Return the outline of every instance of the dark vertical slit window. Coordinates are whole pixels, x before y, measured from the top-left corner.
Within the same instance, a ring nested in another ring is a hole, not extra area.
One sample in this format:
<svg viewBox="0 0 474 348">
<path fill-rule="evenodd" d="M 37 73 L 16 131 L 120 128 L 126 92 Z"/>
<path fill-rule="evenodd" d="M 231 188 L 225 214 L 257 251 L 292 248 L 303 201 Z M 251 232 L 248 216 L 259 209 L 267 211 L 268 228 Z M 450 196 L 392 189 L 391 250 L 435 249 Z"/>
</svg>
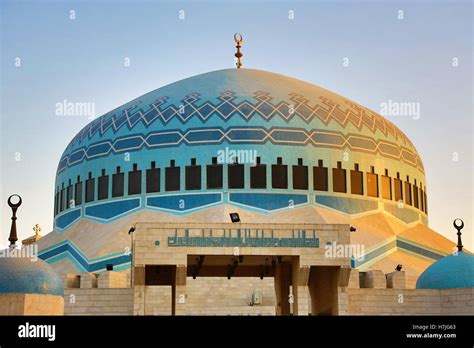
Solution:
<svg viewBox="0 0 474 348">
<path fill-rule="evenodd" d="M 74 194 L 75 205 L 77 206 L 82 204 L 82 182 L 80 181 L 80 177 L 78 174 L 77 178 L 77 182 L 75 184 L 75 196 Z"/>
<path fill-rule="evenodd" d="M 392 187 L 391 178 L 388 173 L 388 169 L 385 169 L 385 174 L 381 176 L 381 181 L 382 197 L 383 199 L 392 200 Z"/>
<path fill-rule="evenodd" d="M 207 189 L 222 189 L 223 187 L 223 165 L 217 163 L 217 157 L 213 157 L 212 160 L 212 164 L 206 166 L 207 185 Z"/>
<path fill-rule="evenodd" d="M 267 185 L 266 180 L 266 172 L 267 174 L 266 168 L 266 164 L 262 164 L 261 162 L 261 158 L 257 156 L 256 160 L 256 164 L 255 165 L 250 167 L 250 188 L 253 189 L 265 189 Z"/>
<path fill-rule="evenodd" d="M 57 212 L 59 213 L 61 210 L 60 203 L 61 205 L 60 198 L 60 187 L 58 187 L 57 196 Z"/>
<path fill-rule="evenodd" d="M 359 171 L 359 165 L 356 163 L 354 166 L 354 170 L 350 170 L 351 189 L 351 193 L 354 194 L 363 195 L 364 192 L 363 187 L 363 172 Z"/>
<path fill-rule="evenodd" d="M 156 162 L 152 160 L 151 164 L 151 168 L 146 170 L 146 192 L 148 193 L 159 192 L 160 190 L 160 168 L 156 168 Z"/>
<path fill-rule="evenodd" d="M 332 170 L 333 174 L 333 191 L 335 192 L 339 192 L 343 193 L 347 192 L 346 175 L 346 170 L 342 168 L 342 162 L 338 161 L 337 164 L 337 168 L 333 168 Z"/>
<path fill-rule="evenodd" d="M 293 187 L 294 189 L 307 190 L 308 188 L 308 167 L 304 165 L 303 164 L 303 160 L 302 158 L 298 158 L 298 165 L 293 165 L 292 167 Z"/>
<path fill-rule="evenodd" d="M 56 190 L 56 192 L 54 196 L 54 215 L 57 215 L 58 211 L 58 195 L 59 197 L 58 193 L 59 189 L 58 187 Z"/>
<path fill-rule="evenodd" d="M 277 164 L 273 164 L 272 167 L 272 188 L 279 189 L 287 189 L 288 187 L 288 172 L 287 165 L 282 164 L 282 159 L 281 157 L 277 157 Z"/>
<path fill-rule="evenodd" d="M 426 187 L 425 185 L 425 190 L 423 196 L 424 194 L 424 210 L 425 214 L 428 214 L 428 205 L 427 198 Z"/>
<path fill-rule="evenodd" d="M 413 203 L 415 208 L 419 208 L 418 190 L 417 183 L 416 179 L 415 178 L 413 189 Z"/>
<path fill-rule="evenodd" d="M 378 176 L 379 175 L 375 174 L 375 170 L 374 166 L 371 166 L 371 172 L 366 174 L 367 178 L 367 195 L 373 197 L 379 197 L 378 180 Z"/>
<path fill-rule="evenodd" d="M 94 194 L 95 179 L 92 178 L 92 173 L 90 172 L 89 171 L 88 178 L 86 181 L 86 196 L 85 200 L 86 204 L 88 202 L 94 201 Z"/>
<path fill-rule="evenodd" d="M 109 176 L 105 174 L 105 169 L 102 169 L 102 171 L 101 175 L 98 179 L 98 200 L 108 199 L 109 183 Z"/>
<path fill-rule="evenodd" d="M 128 193 L 129 195 L 140 194 L 141 192 L 142 172 L 142 171 L 137 169 L 137 163 L 133 164 L 133 170 L 128 172 Z"/>
<path fill-rule="evenodd" d="M 244 165 L 238 163 L 238 157 L 233 164 L 229 164 L 228 167 L 228 188 L 231 189 L 243 189 L 245 184 L 244 183 Z"/>
<path fill-rule="evenodd" d="M 119 172 L 121 171 L 121 170 L 120 166 L 116 166 L 116 173 L 112 175 L 112 197 L 120 197 L 124 195 L 124 173 Z"/>
<path fill-rule="evenodd" d="M 196 163 L 196 159 L 192 157 L 191 162 L 191 164 L 185 167 L 185 189 L 188 190 L 200 190 L 201 188 L 201 165 L 197 165 Z"/>
<path fill-rule="evenodd" d="M 405 199 L 405 204 L 412 205 L 412 191 L 411 184 L 409 181 L 409 175 L 408 177 L 407 175 L 406 180 L 404 183 Z"/>
<path fill-rule="evenodd" d="M 397 178 L 394 178 L 394 198 L 397 202 L 401 200 L 403 201 L 403 189 L 402 182 L 400 179 L 400 173 L 397 172 Z"/>
<path fill-rule="evenodd" d="M 66 192 L 66 209 L 68 209 L 75 206 L 75 202 L 71 202 L 73 199 L 73 186 L 71 182 L 71 179 L 69 179 L 69 183 Z M 70 204 L 73 203 L 72 205 Z"/>
<path fill-rule="evenodd" d="M 419 192 L 420 208 L 421 211 L 424 211 L 424 202 L 425 204 L 423 194 L 422 183 L 420 183 Z"/>
<path fill-rule="evenodd" d="M 313 167 L 313 184 L 314 190 L 321 191 L 328 191 L 328 169 L 327 167 L 323 167 L 323 160 L 318 160 L 318 165 L 317 167 Z"/>
<path fill-rule="evenodd" d="M 176 167 L 175 164 L 175 160 L 170 160 L 170 166 L 165 168 L 165 190 L 168 191 L 179 191 L 180 189 L 180 167 Z"/>
<path fill-rule="evenodd" d="M 65 208 L 65 193 L 64 184 L 63 182 L 62 187 L 60 193 L 60 211 L 62 212 Z"/>
</svg>

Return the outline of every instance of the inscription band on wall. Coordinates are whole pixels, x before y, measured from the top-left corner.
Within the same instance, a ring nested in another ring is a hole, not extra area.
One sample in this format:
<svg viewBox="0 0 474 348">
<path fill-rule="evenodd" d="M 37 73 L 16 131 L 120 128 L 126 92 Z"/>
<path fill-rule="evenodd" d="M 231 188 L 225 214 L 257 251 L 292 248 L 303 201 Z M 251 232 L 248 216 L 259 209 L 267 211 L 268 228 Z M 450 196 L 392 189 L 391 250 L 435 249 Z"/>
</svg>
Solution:
<svg viewBox="0 0 474 348">
<path fill-rule="evenodd" d="M 267 236 L 265 236 L 265 230 L 260 230 L 240 229 L 234 230 L 236 235 L 232 236 L 232 230 L 223 230 L 223 236 L 213 236 L 213 229 L 200 229 L 201 236 L 190 236 L 189 229 L 184 229 L 184 235 L 178 236 L 178 229 L 175 229 L 175 236 L 169 236 L 167 242 L 168 247 L 288 247 L 311 248 L 319 248 L 319 238 L 316 238 L 316 230 L 289 230 L 292 236 L 286 237 L 276 237 L 274 230 L 267 231 Z M 209 231 L 206 237 L 206 231 Z"/>
</svg>

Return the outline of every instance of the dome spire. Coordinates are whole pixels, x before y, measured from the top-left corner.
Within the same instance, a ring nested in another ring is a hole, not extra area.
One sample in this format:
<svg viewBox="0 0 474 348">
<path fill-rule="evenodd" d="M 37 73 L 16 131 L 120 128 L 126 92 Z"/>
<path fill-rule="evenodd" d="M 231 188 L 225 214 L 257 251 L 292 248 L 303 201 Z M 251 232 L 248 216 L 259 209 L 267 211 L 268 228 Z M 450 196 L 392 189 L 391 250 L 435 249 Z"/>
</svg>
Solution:
<svg viewBox="0 0 474 348">
<path fill-rule="evenodd" d="M 8 199 L 8 205 L 11 207 L 12 211 L 12 215 L 11 220 L 12 220 L 9 239 L 10 243 L 10 249 L 15 249 L 16 247 L 15 243 L 18 240 L 17 235 L 16 222 L 17 218 L 16 216 L 16 212 L 18 208 L 22 203 L 22 200 L 20 196 L 16 194 L 12 194 Z M 12 199 L 13 197 L 18 197 L 18 202 L 13 204 Z"/>
<path fill-rule="evenodd" d="M 234 41 L 236 42 L 237 46 L 236 45 L 237 51 L 235 54 L 236 59 L 237 57 L 236 67 L 239 68 L 242 66 L 241 58 L 243 55 L 240 50 L 240 49 L 242 46 L 241 45 L 243 42 L 243 38 L 241 34 L 239 33 L 235 33 L 234 36 Z"/>
<path fill-rule="evenodd" d="M 453 222 L 453 224 L 456 230 L 457 230 L 458 242 L 457 246 L 458 250 L 458 252 L 462 252 L 463 244 L 462 246 L 461 233 L 462 235 L 461 230 L 464 226 L 464 224 L 462 220 L 458 218 L 456 218 Z M 459 225 L 455 222 L 459 220 L 460 222 L 460 224 Z"/>
</svg>

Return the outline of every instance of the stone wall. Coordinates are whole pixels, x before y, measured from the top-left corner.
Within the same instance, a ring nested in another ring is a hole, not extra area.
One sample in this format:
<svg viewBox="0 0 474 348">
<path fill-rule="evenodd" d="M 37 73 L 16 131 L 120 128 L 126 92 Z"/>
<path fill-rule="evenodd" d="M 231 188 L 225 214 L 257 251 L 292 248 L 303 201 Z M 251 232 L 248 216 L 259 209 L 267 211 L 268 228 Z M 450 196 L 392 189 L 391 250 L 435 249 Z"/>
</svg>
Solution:
<svg viewBox="0 0 474 348">
<path fill-rule="evenodd" d="M 432 289 L 428 290 L 414 289 L 393 289 L 347 288 L 348 298 L 348 314 L 351 315 L 474 315 L 474 288 L 460 289 L 446 289 L 440 290 Z"/>
<path fill-rule="evenodd" d="M 0 315 L 63 315 L 63 299 L 61 296 L 40 294 L 0 294 Z"/>
<path fill-rule="evenodd" d="M 186 304 L 186 315 L 275 315 L 275 295 L 274 282 L 273 278 L 264 278 L 263 280 L 256 278 L 233 278 L 229 280 L 225 278 L 204 277 L 194 279 L 188 276 L 186 287 L 186 293 L 182 298 Z M 145 300 L 144 298 L 145 315 L 171 315 L 171 286 L 145 286 Z M 261 304 L 251 306 L 252 294 L 257 289 L 261 291 L 263 300 Z"/>
<path fill-rule="evenodd" d="M 129 288 L 109 288 L 73 288 L 71 289 L 65 289 L 64 300 L 64 315 L 133 315 L 133 291 Z"/>
</svg>

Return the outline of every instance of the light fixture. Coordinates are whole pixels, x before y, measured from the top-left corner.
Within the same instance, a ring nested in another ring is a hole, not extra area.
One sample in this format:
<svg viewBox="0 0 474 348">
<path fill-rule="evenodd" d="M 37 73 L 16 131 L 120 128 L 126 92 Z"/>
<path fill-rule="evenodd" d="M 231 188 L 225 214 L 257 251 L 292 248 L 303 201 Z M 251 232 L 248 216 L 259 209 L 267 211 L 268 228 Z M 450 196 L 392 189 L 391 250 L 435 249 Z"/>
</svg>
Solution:
<svg viewBox="0 0 474 348">
<path fill-rule="evenodd" d="M 403 266 L 401 265 L 403 264 L 398 264 L 395 269 L 397 271 L 401 271 Z"/>
<path fill-rule="evenodd" d="M 231 219 L 232 223 L 237 223 L 241 221 L 238 213 L 231 213 L 229 214 Z"/>
</svg>

